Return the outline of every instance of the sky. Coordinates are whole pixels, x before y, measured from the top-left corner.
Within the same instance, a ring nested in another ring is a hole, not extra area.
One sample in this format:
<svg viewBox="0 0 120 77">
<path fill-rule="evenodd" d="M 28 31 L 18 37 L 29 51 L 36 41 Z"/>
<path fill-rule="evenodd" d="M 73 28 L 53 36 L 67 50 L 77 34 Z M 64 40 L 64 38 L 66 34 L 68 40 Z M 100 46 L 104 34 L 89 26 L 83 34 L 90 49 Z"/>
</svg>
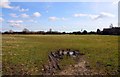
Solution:
<svg viewBox="0 0 120 77">
<path fill-rule="evenodd" d="M 99 28 L 101 30 L 104 28 L 109 28 L 109 27 L 112 22 L 113 26 L 118 26 L 118 4 L 115 2 L 10 2 L 6 1 L 8 2 L 1 2 L 0 7 L 1 12 L 0 15 L 0 21 L 1 25 L 0 30 L 5 31 L 13 30 L 14 31 L 21 31 L 25 28 L 29 29 L 31 31 L 47 31 L 50 29 L 52 29 L 54 31 L 67 32 L 80 31 L 84 30 L 91 31 L 95 31 Z"/>
</svg>

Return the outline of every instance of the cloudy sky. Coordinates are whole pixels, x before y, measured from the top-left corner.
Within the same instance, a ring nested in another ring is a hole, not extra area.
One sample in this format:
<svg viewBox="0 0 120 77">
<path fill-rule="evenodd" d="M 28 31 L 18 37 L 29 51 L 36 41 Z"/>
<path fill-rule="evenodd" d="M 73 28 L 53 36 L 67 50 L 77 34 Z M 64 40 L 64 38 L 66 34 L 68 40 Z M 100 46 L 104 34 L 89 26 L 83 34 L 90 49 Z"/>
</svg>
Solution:
<svg viewBox="0 0 120 77">
<path fill-rule="evenodd" d="M 2 26 L 2 27 L 0 30 L 4 31 L 11 30 L 17 31 L 21 31 L 25 28 L 26 28 L 32 31 L 48 31 L 50 28 L 55 31 L 64 31 L 68 32 L 85 30 L 90 31 L 96 31 L 98 28 L 102 30 L 104 28 L 108 28 L 112 22 L 113 26 L 117 26 L 118 20 L 118 7 L 116 2 L 1 2 L 0 5 L 0 9 L 2 10 L 0 14 L 0 22 Z"/>
</svg>

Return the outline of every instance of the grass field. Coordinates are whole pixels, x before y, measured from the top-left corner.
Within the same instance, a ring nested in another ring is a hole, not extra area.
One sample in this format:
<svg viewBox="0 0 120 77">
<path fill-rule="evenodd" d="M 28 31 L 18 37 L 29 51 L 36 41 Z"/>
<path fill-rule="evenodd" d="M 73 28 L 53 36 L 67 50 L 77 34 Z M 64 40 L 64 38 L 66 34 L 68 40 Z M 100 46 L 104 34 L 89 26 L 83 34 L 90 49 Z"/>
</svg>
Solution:
<svg viewBox="0 0 120 77">
<path fill-rule="evenodd" d="M 30 74 L 41 74 L 40 71 L 41 73 L 42 64 L 46 63 L 47 61 L 48 56 L 47 56 L 50 51 L 53 51 L 59 49 L 65 49 L 67 48 L 72 49 L 76 49 L 83 53 L 85 53 L 85 57 L 88 62 L 90 63 L 90 67 L 95 68 L 93 69 L 100 70 L 109 72 L 113 72 L 117 71 L 118 65 L 118 36 L 114 36 L 94 35 L 3 35 L 2 38 L 2 50 L 3 56 L 2 54 L 3 68 L 3 74 L 10 74 L 14 72 L 16 73 L 14 74 L 19 74 L 23 72 L 26 72 Z M 65 60 L 67 61 L 63 61 L 63 65 L 70 64 L 73 62 L 71 60 Z"/>
</svg>

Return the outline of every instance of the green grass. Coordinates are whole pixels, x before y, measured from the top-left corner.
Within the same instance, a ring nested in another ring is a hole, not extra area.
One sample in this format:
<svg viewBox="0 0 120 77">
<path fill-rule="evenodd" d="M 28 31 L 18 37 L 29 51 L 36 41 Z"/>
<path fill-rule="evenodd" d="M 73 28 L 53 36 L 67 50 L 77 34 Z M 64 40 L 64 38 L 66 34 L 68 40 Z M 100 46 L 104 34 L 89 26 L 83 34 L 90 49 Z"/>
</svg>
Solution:
<svg viewBox="0 0 120 77">
<path fill-rule="evenodd" d="M 20 67 L 25 71 L 26 71 L 31 74 L 40 74 L 41 70 L 42 64 L 45 64 L 47 62 L 48 54 L 50 51 L 54 51 L 58 49 L 65 49 L 67 48 L 80 50 L 80 52 L 85 53 L 85 57 L 87 61 L 89 61 L 91 67 L 97 69 L 104 71 L 104 70 L 108 70 L 108 72 L 112 72 L 117 70 L 118 66 L 118 36 L 113 36 L 95 35 L 3 35 L 2 38 L 2 49 L 3 57 L 2 55 L 3 67 L 3 74 L 10 74 L 11 68 L 12 66 L 12 69 L 16 69 L 17 74 L 21 70 L 17 70 L 17 69 L 21 69 L 13 66 L 17 66 Z M 65 60 L 67 61 L 63 61 L 64 66 L 66 63 L 71 64 L 70 60 Z M 99 67 L 97 63 L 101 64 L 99 65 Z"/>
</svg>

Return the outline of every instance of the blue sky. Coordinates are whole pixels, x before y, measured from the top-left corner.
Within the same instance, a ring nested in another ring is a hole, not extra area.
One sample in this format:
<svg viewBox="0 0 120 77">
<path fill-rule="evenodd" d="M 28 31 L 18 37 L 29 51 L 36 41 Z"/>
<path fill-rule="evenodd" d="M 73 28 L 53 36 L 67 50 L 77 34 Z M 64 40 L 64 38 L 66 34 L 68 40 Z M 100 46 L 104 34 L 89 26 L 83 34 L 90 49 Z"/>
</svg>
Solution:
<svg viewBox="0 0 120 77">
<path fill-rule="evenodd" d="M 0 6 L 2 10 L 2 13 L 0 13 L 0 23 L 2 23 L 2 31 L 12 30 L 17 31 L 21 31 L 25 28 L 26 28 L 32 31 L 47 31 L 51 28 L 54 31 L 59 31 L 63 32 L 64 31 L 68 32 L 85 30 L 90 31 L 96 31 L 98 28 L 102 30 L 103 28 L 107 28 L 112 22 L 113 26 L 117 26 L 118 20 L 118 9 L 117 4 L 115 4 L 112 2 L 10 2 L 8 3 L 4 3 L 1 5 Z"/>
</svg>

